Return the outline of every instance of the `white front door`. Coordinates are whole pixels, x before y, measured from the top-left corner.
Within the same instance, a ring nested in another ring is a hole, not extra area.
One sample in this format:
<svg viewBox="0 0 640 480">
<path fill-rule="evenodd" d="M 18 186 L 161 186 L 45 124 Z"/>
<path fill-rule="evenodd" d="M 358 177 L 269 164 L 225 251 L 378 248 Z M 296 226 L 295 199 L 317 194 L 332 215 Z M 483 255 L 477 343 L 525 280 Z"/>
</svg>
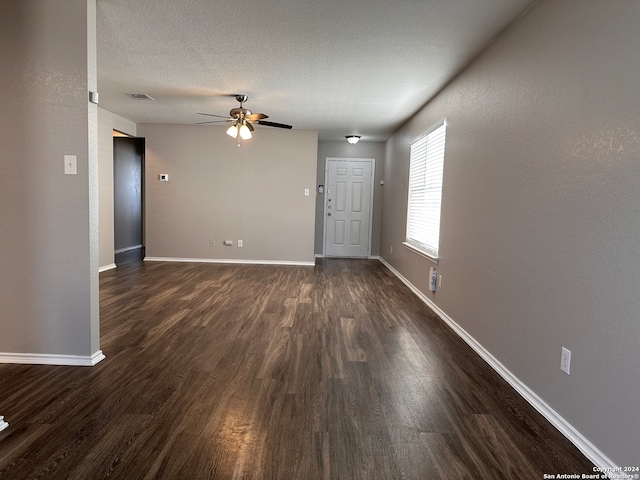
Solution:
<svg viewBox="0 0 640 480">
<path fill-rule="evenodd" d="M 374 159 L 360 159 L 326 158 L 325 222 L 325 245 L 324 254 L 328 256 L 351 257 L 369 257 L 370 251 Z"/>
</svg>

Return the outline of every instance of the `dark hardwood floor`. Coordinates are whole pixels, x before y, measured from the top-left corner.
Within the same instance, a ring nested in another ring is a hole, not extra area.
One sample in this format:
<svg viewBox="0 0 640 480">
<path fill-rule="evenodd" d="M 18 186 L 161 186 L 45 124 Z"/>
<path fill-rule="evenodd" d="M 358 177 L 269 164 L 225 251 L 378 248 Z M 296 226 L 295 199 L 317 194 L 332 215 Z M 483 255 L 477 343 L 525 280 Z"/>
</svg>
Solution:
<svg viewBox="0 0 640 480">
<path fill-rule="evenodd" d="M 591 473 L 593 465 L 497 375 L 481 359 L 378 261 L 325 259 L 313 267 L 179 263 L 141 263 L 134 259 L 120 261 L 117 269 L 101 273 L 101 346 L 108 358 L 94 367 L 0 365 L 0 412 L 11 425 L 0 434 L 0 478 L 5 479 L 320 479 L 542 479 L 545 473 Z"/>
</svg>

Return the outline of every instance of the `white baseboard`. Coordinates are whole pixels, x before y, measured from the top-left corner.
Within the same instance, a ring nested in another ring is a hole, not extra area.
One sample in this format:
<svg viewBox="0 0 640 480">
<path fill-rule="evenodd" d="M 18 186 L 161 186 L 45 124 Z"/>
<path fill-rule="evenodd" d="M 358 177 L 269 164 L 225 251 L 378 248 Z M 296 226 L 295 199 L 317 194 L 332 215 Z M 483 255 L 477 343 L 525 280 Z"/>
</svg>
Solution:
<svg viewBox="0 0 640 480">
<path fill-rule="evenodd" d="M 21 364 L 59 365 L 72 366 L 94 366 L 99 362 L 106 358 L 102 351 L 100 350 L 90 356 L 63 355 L 53 354 L 13 353 L 0 353 L 0 363 Z"/>
<path fill-rule="evenodd" d="M 177 262 L 200 263 L 236 264 L 253 264 L 278 265 L 314 266 L 315 262 L 276 260 L 260 260 L 238 259 L 218 259 L 196 258 L 185 258 L 163 257 L 145 257 L 143 261 L 162 262 Z"/>
<path fill-rule="evenodd" d="M 371 260 L 379 260 L 382 258 L 378 255 L 370 255 L 366 257 L 327 257 L 323 254 L 315 254 L 316 259 L 317 258 L 355 258 L 355 259 L 360 258 L 365 258 Z"/>
<path fill-rule="evenodd" d="M 2 416 L 0 416 L 0 431 L 1 431 L 8 427 L 9 425 L 5 420 L 4 422 L 4 417 Z"/>
<path fill-rule="evenodd" d="M 400 280 L 430 308 L 448 325 L 481 357 L 530 404 L 583 453 L 593 464 L 605 471 L 615 471 L 616 465 L 602 452 L 525 384 L 513 374 L 467 332 L 443 311 L 430 299 L 403 276 L 382 257 L 378 259 Z"/>
<path fill-rule="evenodd" d="M 99 267 L 99 273 L 101 273 L 105 271 L 113 269 L 117 267 L 115 263 L 113 263 L 111 264 Z"/>
</svg>

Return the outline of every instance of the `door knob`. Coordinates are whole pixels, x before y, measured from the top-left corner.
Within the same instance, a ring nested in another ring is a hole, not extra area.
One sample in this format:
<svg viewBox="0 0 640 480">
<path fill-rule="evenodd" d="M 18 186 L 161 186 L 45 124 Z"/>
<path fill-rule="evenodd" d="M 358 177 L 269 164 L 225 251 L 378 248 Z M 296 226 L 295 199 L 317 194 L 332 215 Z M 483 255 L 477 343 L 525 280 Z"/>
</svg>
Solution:
<svg viewBox="0 0 640 480">
<path fill-rule="evenodd" d="M 332 215 L 331 212 L 327 212 L 329 213 L 326 215 L 331 216 Z"/>
</svg>

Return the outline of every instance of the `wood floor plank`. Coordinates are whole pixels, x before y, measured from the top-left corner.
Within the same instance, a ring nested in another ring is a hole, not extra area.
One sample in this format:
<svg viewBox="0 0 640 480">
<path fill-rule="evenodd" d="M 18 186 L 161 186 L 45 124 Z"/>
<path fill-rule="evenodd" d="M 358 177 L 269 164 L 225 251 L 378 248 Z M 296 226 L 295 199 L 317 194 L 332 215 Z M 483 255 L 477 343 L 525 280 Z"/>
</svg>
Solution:
<svg viewBox="0 0 640 480">
<path fill-rule="evenodd" d="M 374 260 L 322 259 L 313 267 L 182 263 L 144 263 L 134 259 L 100 275 L 101 345 L 108 358 L 92 368 L 0 364 L 0 410 L 11 425 L 0 434 L 0 477 L 10 479 L 280 479 L 293 480 L 362 479 L 479 479 L 542 478 L 543 473 L 590 473 L 593 466 L 386 268 Z"/>
</svg>

